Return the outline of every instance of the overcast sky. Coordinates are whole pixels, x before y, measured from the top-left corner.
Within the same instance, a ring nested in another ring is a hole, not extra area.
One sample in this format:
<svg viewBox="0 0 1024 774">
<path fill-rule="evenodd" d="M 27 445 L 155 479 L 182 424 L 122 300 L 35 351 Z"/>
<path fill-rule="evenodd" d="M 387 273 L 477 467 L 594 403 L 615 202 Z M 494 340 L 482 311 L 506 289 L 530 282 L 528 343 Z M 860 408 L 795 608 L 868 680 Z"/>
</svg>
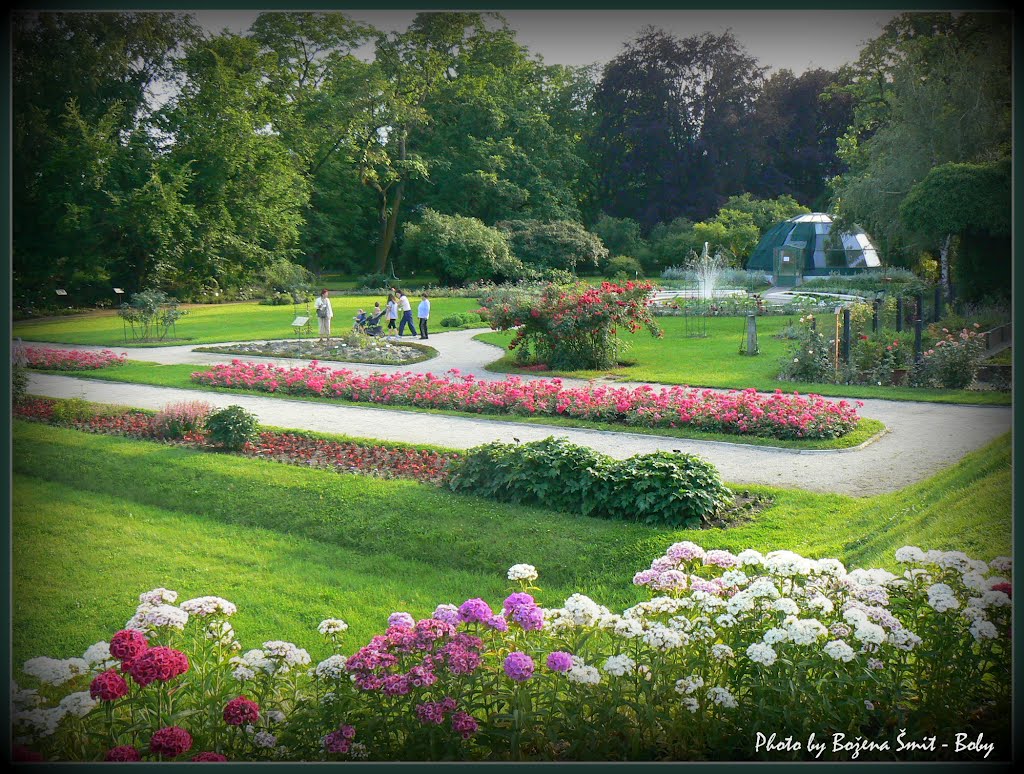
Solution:
<svg viewBox="0 0 1024 774">
<path fill-rule="evenodd" d="M 774 70 L 788 68 L 798 74 L 813 68 L 833 69 L 856 59 L 862 45 L 879 34 L 884 24 L 898 12 L 856 10 L 836 11 L 648 10 L 629 11 L 605 10 L 511 10 L 502 12 L 517 35 L 519 41 L 550 64 L 580 65 L 606 62 L 618 54 L 626 41 L 634 39 L 641 27 L 650 24 L 666 29 L 681 37 L 707 32 L 719 34 L 730 28 L 741 45 L 763 65 Z M 245 33 L 259 12 L 235 11 L 195 11 L 194 15 L 200 25 L 213 32 L 227 28 L 236 33 Z M 405 30 L 414 15 L 414 11 L 382 10 L 345 10 L 346 14 L 384 30 Z"/>
</svg>

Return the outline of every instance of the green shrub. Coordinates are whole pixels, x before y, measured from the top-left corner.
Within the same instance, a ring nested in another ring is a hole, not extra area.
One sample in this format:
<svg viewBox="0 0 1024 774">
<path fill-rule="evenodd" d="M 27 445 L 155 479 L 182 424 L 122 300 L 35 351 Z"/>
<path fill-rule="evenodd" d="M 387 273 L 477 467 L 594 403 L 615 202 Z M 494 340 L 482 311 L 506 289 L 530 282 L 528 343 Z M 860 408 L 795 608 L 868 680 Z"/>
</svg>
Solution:
<svg viewBox="0 0 1024 774">
<path fill-rule="evenodd" d="M 441 327 L 449 327 L 453 328 L 482 322 L 481 316 L 474 312 L 463 312 L 450 315 L 441 319 Z"/>
<path fill-rule="evenodd" d="M 605 466 L 601 471 L 601 507 L 614 517 L 673 527 L 698 527 L 731 503 L 733 494 L 722 482 L 717 469 L 710 463 L 696 456 L 674 452 L 659 451 L 653 453 L 638 455 Z"/>
<path fill-rule="evenodd" d="M 28 383 L 28 373 L 25 367 L 18 365 L 12 365 L 11 378 L 11 396 L 12 404 L 18 404 L 23 402 L 27 393 Z"/>
<path fill-rule="evenodd" d="M 61 399 L 54 402 L 52 412 L 52 417 L 55 422 L 61 424 L 68 424 L 89 419 L 96 415 L 95 406 L 81 398 L 72 398 L 70 399 Z"/>
<path fill-rule="evenodd" d="M 257 417 L 240 406 L 232 405 L 213 412 L 206 418 L 206 430 L 210 441 L 227 449 L 237 450 L 242 448 L 247 443 L 256 439 L 258 431 L 258 424 Z"/>
<path fill-rule="evenodd" d="M 801 329 L 792 332 L 793 342 L 785 358 L 782 359 L 778 379 L 806 382 L 829 383 L 835 381 L 835 371 L 833 361 L 834 339 L 828 339 L 812 326 L 813 315 L 800 318 Z"/>
<path fill-rule="evenodd" d="M 629 256 L 619 255 L 611 258 L 606 261 L 603 267 L 603 273 L 606 278 L 615 278 L 623 274 L 627 279 L 634 279 L 643 274 L 643 270 L 640 264 L 636 259 Z"/>
<path fill-rule="evenodd" d="M 732 497 L 713 465 L 692 455 L 664 452 L 635 456 L 619 461 L 564 439 L 550 437 L 541 441 L 519 444 L 491 443 L 473 448 L 451 466 L 450 489 L 519 504 L 527 504 L 587 515 L 675 527 L 698 527 L 731 503 Z"/>
</svg>

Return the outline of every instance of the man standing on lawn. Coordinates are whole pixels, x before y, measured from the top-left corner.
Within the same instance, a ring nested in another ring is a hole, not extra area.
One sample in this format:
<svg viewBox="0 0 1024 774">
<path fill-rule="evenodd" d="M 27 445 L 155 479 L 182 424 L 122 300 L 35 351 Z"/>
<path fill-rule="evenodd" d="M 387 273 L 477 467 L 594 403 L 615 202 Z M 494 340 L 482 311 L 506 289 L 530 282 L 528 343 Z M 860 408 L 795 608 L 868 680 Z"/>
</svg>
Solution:
<svg viewBox="0 0 1024 774">
<path fill-rule="evenodd" d="M 418 307 L 418 315 L 420 339 L 428 339 L 428 321 L 430 310 L 430 302 L 427 293 L 423 293 L 422 299 Z"/>
<path fill-rule="evenodd" d="M 402 315 L 398 329 L 398 336 L 401 337 L 407 324 L 410 331 L 410 335 L 415 335 L 416 331 L 412 318 L 411 305 L 406 295 L 403 291 L 399 291 L 398 305 Z"/>
</svg>

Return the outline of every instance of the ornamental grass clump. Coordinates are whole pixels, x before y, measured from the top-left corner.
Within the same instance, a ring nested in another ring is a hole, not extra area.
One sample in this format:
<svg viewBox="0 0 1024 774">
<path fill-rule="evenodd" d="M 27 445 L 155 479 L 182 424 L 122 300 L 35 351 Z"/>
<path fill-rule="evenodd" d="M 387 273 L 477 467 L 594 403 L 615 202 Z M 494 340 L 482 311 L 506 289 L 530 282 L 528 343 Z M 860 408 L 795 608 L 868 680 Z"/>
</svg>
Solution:
<svg viewBox="0 0 1024 774">
<path fill-rule="evenodd" d="M 153 418 L 154 428 L 159 435 L 166 438 L 183 438 L 190 434 L 200 433 L 204 430 L 207 418 L 214 408 L 208 403 L 203 401 L 184 401 L 169 404 L 159 411 Z"/>
<path fill-rule="evenodd" d="M 390 615 L 385 630 L 362 645 L 344 646 L 345 621 L 327 618 L 319 627 L 330 655 L 315 665 L 305 648 L 274 639 L 246 651 L 230 625 L 235 605 L 216 596 L 176 603 L 178 594 L 162 587 L 144 594 L 126 627 L 74 659 L 29 659 L 12 688 L 13 735 L 20 759 L 51 760 L 413 761 L 428 760 L 815 760 L 816 752 L 799 746 L 757 747 L 755 731 L 828 742 L 827 760 L 1009 760 L 1012 559 L 974 560 L 959 552 L 903 547 L 895 553 L 900 572 L 848 568 L 837 559 L 810 559 L 790 551 L 710 550 L 688 541 L 673 543 L 632 581 L 650 597 L 617 614 L 579 592 L 559 603 L 543 602 L 536 567 L 518 563 L 508 570 L 509 592 L 503 601 L 473 597 L 459 605 L 444 603 L 420 620 L 405 612 Z M 950 743 L 898 749 L 901 740 L 926 740 L 932 736 Z M 850 744 L 834 746 L 837 733 Z"/>
</svg>

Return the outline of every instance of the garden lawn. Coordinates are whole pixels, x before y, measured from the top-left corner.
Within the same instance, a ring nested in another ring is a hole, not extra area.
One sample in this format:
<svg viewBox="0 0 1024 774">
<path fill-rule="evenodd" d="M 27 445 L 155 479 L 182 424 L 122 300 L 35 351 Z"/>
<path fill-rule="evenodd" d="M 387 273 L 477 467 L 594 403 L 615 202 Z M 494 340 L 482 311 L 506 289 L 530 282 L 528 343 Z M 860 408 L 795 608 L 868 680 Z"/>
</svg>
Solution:
<svg viewBox="0 0 1024 774">
<path fill-rule="evenodd" d="M 644 596 L 631 585 L 632 576 L 675 541 L 690 539 L 707 548 L 772 550 L 786 548 L 811 557 L 837 556 L 853 566 L 895 566 L 891 552 L 905 544 L 953 550 L 986 560 L 1010 552 L 1010 441 L 1007 435 L 925 482 L 893 494 L 863 499 L 750 486 L 747 490 L 774 496 L 775 502 L 748 523 L 726 530 L 687 531 L 616 522 L 494 502 L 407 481 L 376 479 L 81 432 L 18 420 L 13 423 L 13 642 L 15 664 L 37 655 L 72 657 L 124 625 L 142 592 L 161 585 L 181 592 L 181 599 L 208 594 L 226 597 L 240 606 L 234 622 L 245 647 L 255 647 L 269 638 L 293 641 L 319 658 L 327 654 L 315 627 L 325 617 L 340 617 L 352 624 L 344 650 L 348 653 L 385 628 L 387 614 L 397 609 L 427 617 L 439 602 L 458 603 L 478 595 L 497 605 L 509 587 L 503 573 L 514 563 L 533 563 L 540 571 L 540 603 L 554 606 L 575 590 L 619 610 Z"/>
<path fill-rule="evenodd" d="M 739 346 L 745 334 L 745 317 L 707 318 L 707 338 L 694 338 L 685 336 L 685 322 L 683 317 L 661 317 L 656 320 L 664 331 L 664 337 L 658 340 L 646 332 L 622 335 L 621 340 L 628 345 L 620 355 L 620 360 L 631 364 L 611 371 L 529 372 L 535 376 L 561 376 L 583 378 L 595 378 L 612 374 L 626 381 L 649 382 L 720 388 L 796 391 L 831 396 L 953 403 L 1009 405 L 1011 400 L 1010 392 L 924 389 L 884 386 L 818 384 L 780 381 L 776 379 L 782 358 L 786 355 L 793 341 L 774 338 L 774 335 L 799 318 L 786 316 L 757 317 L 760 354 L 754 357 L 739 354 Z M 490 332 L 478 335 L 476 339 L 506 348 L 514 335 L 510 332 Z M 490 371 L 517 373 L 522 372 L 510 354 L 487 366 Z"/>
<path fill-rule="evenodd" d="M 182 305 L 189 313 L 175 324 L 174 338 L 143 345 L 125 344 L 122 320 L 114 310 L 77 315 L 21 321 L 14 324 L 12 335 L 26 340 L 116 347 L 137 346 L 165 346 L 176 343 L 205 344 L 222 342 L 290 338 L 293 334 L 291 323 L 295 316 L 293 305 L 269 306 L 251 302 L 209 305 Z M 372 309 L 375 301 L 385 302 L 386 296 L 335 296 L 331 298 L 334 316 L 332 329 L 340 333 L 349 331 L 359 308 Z M 439 298 L 431 300 L 431 318 L 478 309 L 479 300 L 472 298 Z M 314 315 L 311 320 L 315 336 L 317 321 Z M 416 304 L 416 297 L 413 293 L 409 302 Z"/>
<path fill-rule="evenodd" d="M 159 364 L 150 362 L 129 360 L 121 366 L 75 372 L 53 371 L 49 373 L 80 378 L 142 384 L 214 392 L 249 395 L 280 399 L 299 400 L 337 405 L 346 405 L 476 418 L 481 419 L 558 427 L 579 427 L 612 431 L 774 447 L 805 449 L 836 449 L 851 448 L 866 442 L 885 429 L 884 423 L 874 419 L 862 418 L 854 430 L 841 438 L 801 440 L 767 438 L 750 435 L 705 432 L 686 428 L 654 428 L 544 415 L 536 416 L 479 413 L 351 401 L 330 397 L 303 396 L 252 390 L 208 386 L 193 382 L 190 377 L 193 372 L 205 370 L 203 366 L 187 364 Z M 345 366 L 331 361 L 320 362 L 337 370 Z"/>
</svg>

